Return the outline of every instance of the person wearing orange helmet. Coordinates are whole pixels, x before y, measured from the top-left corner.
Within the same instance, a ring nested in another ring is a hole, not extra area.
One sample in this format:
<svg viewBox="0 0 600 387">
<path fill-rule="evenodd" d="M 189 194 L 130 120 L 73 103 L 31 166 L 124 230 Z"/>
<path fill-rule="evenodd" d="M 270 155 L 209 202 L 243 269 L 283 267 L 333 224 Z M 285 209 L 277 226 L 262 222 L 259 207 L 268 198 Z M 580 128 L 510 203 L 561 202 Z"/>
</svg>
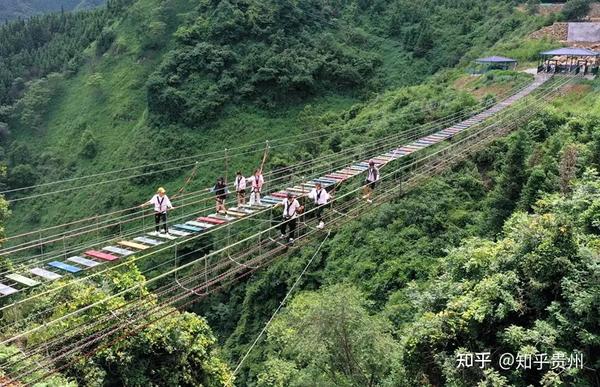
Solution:
<svg viewBox="0 0 600 387">
<path fill-rule="evenodd" d="M 163 232 L 168 235 L 167 216 L 167 212 L 174 209 L 170 200 L 166 194 L 166 190 L 162 187 L 159 187 L 156 194 L 147 202 L 141 205 L 141 207 L 145 207 L 150 205 L 154 205 L 155 229 L 155 235 L 159 235 L 160 225 L 162 221 Z"/>
</svg>

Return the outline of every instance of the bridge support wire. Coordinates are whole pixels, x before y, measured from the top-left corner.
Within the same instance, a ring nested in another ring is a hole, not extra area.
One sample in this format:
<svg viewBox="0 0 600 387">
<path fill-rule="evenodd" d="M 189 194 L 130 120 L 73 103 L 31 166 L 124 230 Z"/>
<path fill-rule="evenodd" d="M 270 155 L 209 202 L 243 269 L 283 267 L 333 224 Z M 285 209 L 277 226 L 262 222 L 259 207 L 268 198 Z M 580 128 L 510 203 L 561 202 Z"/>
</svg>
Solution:
<svg viewBox="0 0 600 387">
<path fill-rule="evenodd" d="M 323 240 L 302 271 L 288 291 L 287 293 L 275 311 L 271 316 L 250 347 L 240 361 L 233 372 L 231 381 L 232 381 L 234 376 L 236 375 L 251 352 L 268 328 L 278 313 L 282 308 L 285 304 L 292 293 L 314 260 L 317 255 L 320 251 L 325 242 L 329 237 L 332 231 L 328 231 L 328 232 Z"/>
</svg>

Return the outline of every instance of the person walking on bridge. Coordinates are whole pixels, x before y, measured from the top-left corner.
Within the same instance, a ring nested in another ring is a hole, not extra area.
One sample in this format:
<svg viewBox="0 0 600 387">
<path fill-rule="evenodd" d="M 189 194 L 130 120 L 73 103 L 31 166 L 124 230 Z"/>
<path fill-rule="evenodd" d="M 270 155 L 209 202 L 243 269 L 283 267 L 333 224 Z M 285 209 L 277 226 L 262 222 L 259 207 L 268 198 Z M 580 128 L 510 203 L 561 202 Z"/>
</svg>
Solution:
<svg viewBox="0 0 600 387">
<path fill-rule="evenodd" d="M 245 204 L 246 182 L 246 178 L 243 176 L 241 171 L 237 171 L 236 173 L 236 177 L 234 185 L 236 193 L 237 202 L 237 206 L 240 207 L 240 206 Z"/>
<path fill-rule="evenodd" d="M 315 212 L 316 217 L 319 223 L 318 222 L 317 228 L 320 229 L 324 228 L 325 225 L 323 221 L 323 213 L 324 209 L 328 202 L 330 198 L 329 193 L 322 187 L 321 183 L 317 182 L 315 186 L 308 195 L 308 198 L 313 200 L 316 207 Z"/>
<path fill-rule="evenodd" d="M 262 205 L 260 200 L 262 188 L 264 184 L 264 180 L 261 169 L 256 169 L 254 175 L 247 180 L 251 183 L 250 205 Z"/>
<path fill-rule="evenodd" d="M 227 210 L 225 205 L 225 201 L 229 192 L 229 191 L 223 177 L 219 177 L 214 187 L 209 190 L 215 193 L 216 205 L 216 212 L 218 213 L 222 211 L 226 214 Z"/>
<path fill-rule="evenodd" d="M 369 160 L 369 166 L 367 170 L 367 174 L 363 191 L 363 199 L 366 199 L 368 203 L 372 203 L 371 197 L 379 179 L 379 171 L 375 164 L 373 160 Z"/>
<path fill-rule="evenodd" d="M 280 226 L 281 236 L 282 240 L 283 239 L 287 238 L 290 244 L 293 244 L 296 230 L 297 226 L 297 219 L 298 213 L 302 211 L 302 208 L 297 200 L 292 193 L 288 193 L 286 199 L 284 199 L 282 203 L 277 204 L 283 206 L 283 220 Z"/>
<path fill-rule="evenodd" d="M 166 190 L 162 187 L 159 187 L 156 194 L 147 202 L 141 205 L 142 208 L 150 205 L 154 205 L 155 231 L 154 235 L 159 235 L 160 225 L 162 221 L 163 231 L 166 234 L 168 234 L 167 217 L 167 212 L 174 209 L 170 200 L 166 194 Z"/>
</svg>

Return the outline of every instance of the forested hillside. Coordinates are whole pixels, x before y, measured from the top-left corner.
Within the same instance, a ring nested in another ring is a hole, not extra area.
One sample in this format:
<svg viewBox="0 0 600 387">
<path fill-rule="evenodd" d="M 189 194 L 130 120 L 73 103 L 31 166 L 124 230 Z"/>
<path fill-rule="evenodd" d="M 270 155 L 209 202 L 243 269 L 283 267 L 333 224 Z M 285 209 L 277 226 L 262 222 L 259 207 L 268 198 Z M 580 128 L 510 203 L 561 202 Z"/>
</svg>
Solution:
<svg viewBox="0 0 600 387">
<path fill-rule="evenodd" d="M 18 18 L 23 19 L 36 15 L 53 12 L 66 11 L 73 11 L 89 9 L 93 8 L 105 3 L 105 0 L 3 0 L 0 4 L 0 22 L 10 21 Z"/>
<path fill-rule="evenodd" d="M 552 43 L 540 41 L 517 50 L 514 39 L 549 21 L 549 17 L 532 17 L 514 8 L 511 2 L 482 1 L 448 2 L 433 1 L 416 4 L 401 0 L 378 3 L 354 1 L 310 2 L 271 1 L 211 2 L 140 0 L 109 2 L 109 11 L 99 10 L 90 29 L 85 19 L 80 22 L 86 32 L 74 34 L 75 42 L 59 43 L 60 33 L 50 42 L 30 42 L 41 47 L 43 59 L 51 56 L 50 67 L 29 66 L 36 74 L 24 74 L 11 66 L 4 81 L 7 98 L 15 94 L 20 101 L 6 101 L 1 120 L 10 133 L 4 159 L 9 167 L 6 188 L 13 189 L 110 169 L 146 164 L 187 154 L 197 154 L 321 128 L 335 120 L 354 105 L 354 110 L 378 93 L 421 82 L 439 69 L 464 63 L 487 50 L 498 42 L 504 42 L 503 52 L 524 61 L 534 60 L 537 49 L 547 47 Z M 41 202 L 20 206 L 23 216 L 11 219 L 14 232 L 38 225 L 49 225 L 66 216 L 75 218 L 137 203 L 153 186 L 148 179 L 137 179 L 130 184 L 105 187 L 104 193 L 111 201 L 97 202 L 93 189 L 64 194 L 66 198 L 40 210 Z M 197 185 L 207 185 L 222 173 L 217 167 L 200 171 Z M 185 171 L 180 170 L 161 176 L 161 184 L 178 187 Z M 12 50 L 4 61 L 9 62 L 35 52 Z M 43 69 L 60 73 L 38 81 Z M 95 35 L 97 40 L 85 50 L 86 37 Z M 41 30 L 56 28 L 49 18 Z M 30 83 L 29 91 L 20 96 L 23 83 Z M 294 159 L 294 155 L 280 155 L 286 163 Z M 229 136 L 237 137 L 237 145 L 228 141 Z M 15 33 L 5 30 L 6 40 Z M 49 56 L 56 45 L 60 52 Z M 91 17 L 86 13 L 71 18 Z"/>
<path fill-rule="evenodd" d="M 0 222 L 7 236 L 141 204 L 160 186 L 198 190 L 211 186 L 216 177 L 241 169 L 247 174 L 260 164 L 264 141 L 320 130 L 328 135 L 269 153 L 264 169 L 286 168 L 429 123 L 464 110 L 490 104 L 531 82 L 531 74 L 499 70 L 477 78 L 464 74 L 474 58 L 490 54 L 515 57 L 524 69 L 536 60 L 540 50 L 559 46 L 557 42 L 526 39 L 531 32 L 565 16 L 536 13 L 536 2 L 484 0 L 327 0 L 113 0 L 93 11 L 46 15 L 0 27 L 0 128 L 2 185 L 12 203 L 0 202 Z M 597 385 L 600 362 L 599 216 L 597 194 L 600 189 L 600 102 L 598 81 L 581 80 L 535 118 L 438 176 L 334 230 L 287 303 L 247 357 L 243 358 L 321 241 L 290 250 L 265 269 L 179 310 L 164 308 L 165 318 L 117 342 L 98 341 L 102 350 L 85 357 L 63 358 L 27 377 L 27 383 L 54 371 L 49 385 L 363 386 L 460 386 Z M 131 264 L 93 281 L 77 283 L 71 290 L 45 295 L 4 320 L 18 322 L 20 312 L 35 316 L 25 323 L 13 325 L 6 335 L 42 326 L 49 319 L 60 319 L 64 332 L 112 314 L 139 294 L 151 294 L 153 289 L 145 286 L 144 267 Z M 583 354 L 587 367 L 566 372 L 558 370 L 457 369 L 455 360 L 460 352 Z M 42 329 L 26 343 L 0 347 L 0 364 L 20 357 L 20 346 L 44 344 L 57 332 Z M 54 190 L 45 183 L 79 177 L 86 187 L 38 197 Z M 185 167 L 166 165 L 160 175 L 144 165 L 195 155 Z M 228 158 L 226 150 L 248 144 L 260 144 L 250 153 Z M 224 154 L 226 162 L 190 167 L 210 154 Z M 76 318 L 69 312 L 101 300 L 109 301 Z M 123 178 L 102 180 L 102 172 L 129 168 Z M 158 295 L 136 311 L 140 315 L 160 305 Z M 42 353 L 15 366 L 20 370 L 43 360 Z M 15 370 L 1 367 L 0 380 Z M 136 294 L 121 294 L 133 286 Z"/>
</svg>

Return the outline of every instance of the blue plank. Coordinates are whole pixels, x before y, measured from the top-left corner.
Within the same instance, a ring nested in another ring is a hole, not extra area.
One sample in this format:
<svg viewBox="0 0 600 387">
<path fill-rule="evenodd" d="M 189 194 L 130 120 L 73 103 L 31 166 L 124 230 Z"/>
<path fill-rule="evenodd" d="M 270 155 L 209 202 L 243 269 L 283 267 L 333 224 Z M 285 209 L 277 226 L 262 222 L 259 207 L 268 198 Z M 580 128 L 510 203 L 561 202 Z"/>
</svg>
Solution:
<svg viewBox="0 0 600 387">
<path fill-rule="evenodd" d="M 81 269 L 77 267 L 61 262 L 57 261 L 53 261 L 53 262 L 48 263 L 48 265 L 67 271 L 71 273 L 76 273 L 80 271 L 81 271 Z"/>
<path fill-rule="evenodd" d="M 183 230 L 197 233 L 203 231 L 203 229 L 198 227 L 196 227 L 184 224 L 177 224 L 172 227 Z"/>
<path fill-rule="evenodd" d="M 333 184 L 337 183 L 340 180 L 337 180 L 325 177 L 319 177 L 319 178 L 315 180 L 317 180 L 325 182 L 329 182 Z"/>
<path fill-rule="evenodd" d="M 155 246 L 156 245 L 158 245 L 164 243 L 164 242 L 141 236 L 142 237 L 137 237 L 133 239 L 134 241 L 143 243 Z"/>
</svg>

